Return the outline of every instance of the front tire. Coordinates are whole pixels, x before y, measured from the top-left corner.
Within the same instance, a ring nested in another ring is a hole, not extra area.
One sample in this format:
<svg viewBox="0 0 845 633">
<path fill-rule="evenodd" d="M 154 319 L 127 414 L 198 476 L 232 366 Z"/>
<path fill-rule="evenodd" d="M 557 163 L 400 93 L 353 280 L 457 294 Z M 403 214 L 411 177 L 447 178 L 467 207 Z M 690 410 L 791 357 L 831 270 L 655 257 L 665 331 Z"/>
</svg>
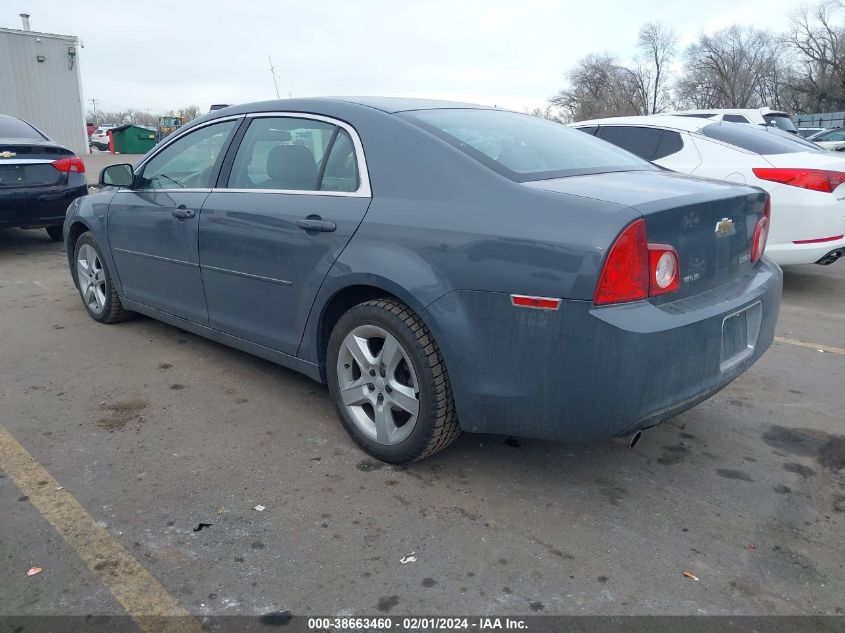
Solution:
<svg viewBox="0 0 845 633">
<path fill-rule="evenodd" d="M 78 287 L 83 304 L 91 317 L 98 322 L 109 324 L 121 321 L 130 317 L 131 313 L 123 309 L 121 302 L 99 246 L 94 238 L 90 233 L 86 232 L 80 236 L 76 243 L 74 257 L 74 272 L 76 276 Z"/>
<path fill-rule="evenodd" d="M 392 298 L 382 298 L 365 302 L 352 308 L 341 317 L 332 331 L 327 350 L 327 374 L 329 389 L 339 416 L 350 435 L 369 454 L 385 462 L 401 464 L 423 459 L 447 447 L 460 433 L 446 367 L 434 337 L 418 316 L 408 307 Z"/>
<path fill-rule="evenodd" d="M 47 233 L 52 241 L 61 241 L 63 238 L 63 225 L 55 225 L 53 226 L 44 227 Z"/>
</svg>

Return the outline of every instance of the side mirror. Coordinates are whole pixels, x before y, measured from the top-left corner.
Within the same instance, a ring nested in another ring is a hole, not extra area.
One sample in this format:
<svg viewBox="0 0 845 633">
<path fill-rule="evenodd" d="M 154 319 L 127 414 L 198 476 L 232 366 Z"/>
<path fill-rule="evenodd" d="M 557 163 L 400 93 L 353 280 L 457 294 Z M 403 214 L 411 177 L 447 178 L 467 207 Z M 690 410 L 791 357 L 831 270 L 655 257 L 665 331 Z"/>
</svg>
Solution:
<svg viewBox="0 0 845 633">
<path fill-rule="evenodd" d="M 129 164 L 118 164 L 105 167 L 100 173 L 99 182 L 100 186 L 131 187 L 134 181 L 133 167 Z"/>
</svg>

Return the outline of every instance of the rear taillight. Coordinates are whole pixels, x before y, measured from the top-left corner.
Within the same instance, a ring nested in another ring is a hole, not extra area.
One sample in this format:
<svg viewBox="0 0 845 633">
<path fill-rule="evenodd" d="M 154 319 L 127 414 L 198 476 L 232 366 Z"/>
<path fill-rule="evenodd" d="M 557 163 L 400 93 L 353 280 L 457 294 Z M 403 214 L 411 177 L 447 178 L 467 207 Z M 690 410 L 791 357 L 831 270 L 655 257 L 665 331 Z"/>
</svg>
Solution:
<svg viewBox="0 0 845 633">
<path fill-rule="evenodd" d="M 677 290 L 680 286 L 679 263 L 677 253 L 673 247 L 665 244 L 648 244 L 649 262 L 649 296 L 655 296 L 665 294 Z"/>
<path fill-rule="evenodd" d="M 85 173 L 85 166 L 83 160 L 76 156 L 69 156 L 55 161 L 51 163 L 54 168 L 61 172 L 66 172 Z"/>
<path fill-rule="evenodd" d="M 639 219 L 629 225 L 619 236 L 611 247 L 604 264 L 594 298 L 594 303 L 598 305 L 640 300 L 647 297 L 649 284 L 648 255 L 645 220 Z"/>
<path fill-rule="evenodd" d="M 677 290 L 680 286 L 680 269 L 678 255 L 673 246 L 647 242 L 645 220 L 639 219 L 632 223 L 621 233 L 612 246 L 605 261 L 594 297 L 594 303 L 599 305 L 642 300 L 648 297 L 662 295 Z"/>
<path fill-rule="evenodd" d="M 753 168 L 753 173 L 760 179 L 817 191 L 831 193 L 841 184 L 845 181 L 845 172 L 815 169 L 785 168 Z"/>
<path fill-rule="evenodd" d="M 754 228 L 751 256 L 751 262 L 755 263 L 761 258 L 765 250 L 769 230 L 770 218 L 770 208 L 771 210 L 770 198 L 767 196 L 763 214 L 758 220 Z"/>
</svg>

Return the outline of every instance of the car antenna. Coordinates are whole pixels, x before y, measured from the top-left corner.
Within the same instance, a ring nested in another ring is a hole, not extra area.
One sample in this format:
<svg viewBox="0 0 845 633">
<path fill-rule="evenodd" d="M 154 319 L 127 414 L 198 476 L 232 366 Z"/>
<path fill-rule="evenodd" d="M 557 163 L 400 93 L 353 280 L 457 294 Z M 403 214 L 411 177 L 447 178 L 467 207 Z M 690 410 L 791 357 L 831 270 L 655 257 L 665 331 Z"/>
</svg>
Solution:
<svg viewBox="0 0 845 633">
<path fill-rule="evenodd" d="M 277 82 L 277 78 L 274 66 L 271 58 L 268 54 L 268 58 L 270 66 L 269 68 L 272 76 L 276 94 L 278 100 L 280 97 Z"/>
</svg>

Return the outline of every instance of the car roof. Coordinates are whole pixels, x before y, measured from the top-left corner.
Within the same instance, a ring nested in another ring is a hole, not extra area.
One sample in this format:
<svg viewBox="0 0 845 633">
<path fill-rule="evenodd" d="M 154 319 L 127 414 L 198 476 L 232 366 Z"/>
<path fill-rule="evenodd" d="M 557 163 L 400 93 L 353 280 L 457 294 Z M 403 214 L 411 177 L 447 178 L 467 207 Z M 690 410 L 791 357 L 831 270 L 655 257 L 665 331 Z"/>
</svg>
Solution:
<svg viewBox="0 0 845 633">
<path fill-rule="evenodd" d="M 330 115 L 333 111 L 346 110 L 349 105 L 378 110 L 390 114 L 407 111 L 439 109 L 495 109 L 488 106 L 443 100 L 396 97 L 362 96 L 329 96 L 325 97 L 299 98 L 272 100 L 240 104 L 213 111 L 201 118 L 205 120 L 229 115 L 254 112 L 291 111 L 308 111 Z"/>
<path fill-rule="evenodd" d="M 688 110 L 680 110 L 667 113 L 668 114 L 705 114 L 709 113 L 718 114 L 749 114 L 754 113 L 766 115 L 766 114 L 787 115 L 787 113 L 782 111 L 772 109 L 768 107 L 760 108 L 715 108 Z"/>
<path fill-rule="evenodd" d="M 582 121 L 570 124 L 573 127 L 582 127 L 594 125 L 629 125 L 650 126 L 687 131 L 700 131 L 704 126 L 716 122 L 710 119 L 696 118 L 659 114 L 659 115 L 615 117 Z"/>
<path fill-rule="evenodd" d="M 371 107 L 389 113 L 417 110 L 444 109 L 460 108 L 465 109 L 493 109 L 488 106 L 454 101 L 417 98 L 395 97 L 362 96 L 360 97 L 323 97 L 322 100 L 341 101 Z"/>
</svg>

